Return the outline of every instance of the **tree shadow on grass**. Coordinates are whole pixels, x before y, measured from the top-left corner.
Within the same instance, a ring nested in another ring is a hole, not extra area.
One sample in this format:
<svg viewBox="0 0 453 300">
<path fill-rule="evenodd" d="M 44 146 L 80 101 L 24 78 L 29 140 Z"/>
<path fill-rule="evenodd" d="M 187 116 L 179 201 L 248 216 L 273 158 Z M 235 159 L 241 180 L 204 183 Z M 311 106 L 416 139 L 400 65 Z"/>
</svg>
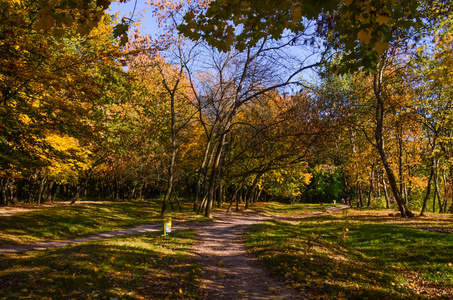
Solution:
<svg viewBox="0 0 453 300">
<path fill-rule="evenodd" d="M 274 220 L 254 226 L 248 241 L 249 249 L 279 276 L 285 276 L 287 283 L 308 293 L 309 297 L 317 295 L 335 299 L 420 299 L 449 296 L 441 290 L 452 288 L 451 278 L 453 271 L 445 269 L 450 261 L 453 250 L 453 241 L 442 236 L 408 227 L 389 224 L 348 223 L 346 219 L 321 216 L 303 220 L 298 226 Z M 405 276 L 409 273 L 417 276 L 425 276 L 424 280 L 412 281 L 416 286 L 410 286 Z M 441 286 L 430 295 L 424 288 L 425 283 L 432 286 Z M 436 282 L 430 282 L 429 271 L 439 274 Z M 346 228 L 345 235 L 341 245 L 339 237 Z"/>
<path fill-rule="evenodd" d="M 158 214 L 159 208 L 148 203 L 127 203 L 92 204 L 71 206 L 47 207 L 42 209 L 32 210 L 21 214 L 2 217 L 0 219 L 0 228 L 2 228 L 0 235 L 0 246 L 29 243 L 48 240 L 68 239 L 85 236 L 91 234 L 119 228 L 131 227 L 141 224 L 147 224 L 160 221 Z"/>
<path fill-rule="evenodd" d="M 177 231 L 168 238 L 161 237 L 159 233 L 151 233 L 107 239 L 74 246 L 19 254 L 2 255 L 0 262 L 0 289 L 5 299 L 20 299 L 21 297 L 63 299 L 69 298 L 82 299 L 92 298 L 107 299 L 115 298 L 120 299 L 134 299 L 140 297 L 145 299 L 198 298 L 198 278 L 202 271 L 190 255 L 191 248 L 195 234 L 190 231 Z"/>
</svg>

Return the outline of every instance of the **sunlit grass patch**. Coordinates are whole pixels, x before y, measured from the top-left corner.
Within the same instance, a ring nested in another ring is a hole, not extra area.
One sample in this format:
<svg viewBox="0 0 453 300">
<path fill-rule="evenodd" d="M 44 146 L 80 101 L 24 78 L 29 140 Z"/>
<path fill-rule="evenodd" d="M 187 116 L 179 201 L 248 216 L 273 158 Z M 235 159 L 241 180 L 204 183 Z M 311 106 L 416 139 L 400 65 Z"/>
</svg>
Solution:
<svg viewBox="0 0 453 300">
<path fill-rule="evenodd" d="M 0 217 L 0 246 L 16 244 L 32 243 L 41 241 L 67 239 L 86 236 L 92 234 L 117 229 L 133 227 L 137 225 L 159 223 L 163 220 L 160 218 L 161 200 L 149 200 L 147 201 L 103 202 L 79 202 L 75 205 L 69 205 L 46 207 L 34 209 L 15 215 Z M 176 212 L 170 212 L 168 215 L 176 219 L 187 220 L 195 220 L 200 217 L 190 211 L 189 205 L 185 205 L 182 213 Z"/>
<path fill-rule="evenodd" d="M 253 205 L 253 209 L 259 212 L 275 215 L 277 216 L 282 215 L 290 215 L 305 214 L 320 211 L 324 211 L 329 208 L 337 206 L 336 204 L 327 204 L 321 203 L 317 204 L 297 203 L 290 204 L 275 202 L 261 202 Z"/>
<path fill-rule="evenodd" d="M 160 233 L 151 233 L 100 240 L 75 246 L 18 254 L 6 254 L 0 255 L 0 286 L 1 294 L 4 299 L 21 299 L 25 297 L 32 299 L 141 299 L 183 299 L 198 299 L 198 279 L 201 273 L 201 269 L 195 262 L 191 254 L 191 249 L 195 236 L 194 232 L 186 230 L 173 232 L 169 238 L 162 237 Z"/>
<path fill-rule="evenodd" d="M 370 211 L 351 211 L 350 213 L 328 214 L 303 220 L 297 225 L 274 220 L 254 226 L 248 238 L 247 245 L 251 251 L 279 276 L 286 278 L 289 287 L 298 288 L 312 296 L 330 299 L 403 299 L 445 298 L 453 297 L 453 234 L 437 233 L 420 229 L 418 225 L 452 227 L 451 218 L 443 216 L 437 219 L 433 216 L 408 220 L 390 216 L 384 211 L 376 212 L 380 216 L 374 216 Z"/>
</svg>

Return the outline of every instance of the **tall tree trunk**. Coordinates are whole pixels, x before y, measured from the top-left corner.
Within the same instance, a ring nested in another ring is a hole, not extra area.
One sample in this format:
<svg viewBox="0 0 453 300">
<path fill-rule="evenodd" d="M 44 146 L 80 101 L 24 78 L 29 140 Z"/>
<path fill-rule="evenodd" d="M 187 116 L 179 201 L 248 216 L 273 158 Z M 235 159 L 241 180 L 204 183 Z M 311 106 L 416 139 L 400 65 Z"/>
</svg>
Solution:
<svg viewBox="0 0 453 300">
<path fill-rule="evenodd" d="M 378 172 L 376 180 L 376 187 L 377 197 L 375 194 L 375 199 L 379 199 L 379 204 L 381 201 L 381 189 L 380 182 L 381 178 L 380 180 L 381 175 Z"/>
<path fill-rule="evenodd" d="M 374 192 L 374 184 L 373 186 L 374 180 L 374 171 L 375 163 L 373 163 L 371 168 L 370 181 L 370 185 L 368 198 L 367 207 L 370 207 L 371 203 L 371 198 Z"/>
<path fill-rule="evenodd" d="M 259 202 L 260 196 L 262 192 L 263 189 L 261 187 L 257 192 L 256 199 L 255 197 L 255 202 Z"/>
<path fill-rule="evenodd" d="M 52 182 L 49 182 L 48 187 L 48 192 L 46 200 L 48 202 L 52 202 L 52 198 L 54 186 L 54 183 L 55 185 L 54 181 L 50 181 Z"/>
<path fill-rule="evenodd" d="M 432 212 L 435 213 L 436 203 L 436 199 L 437 195 L 436 191 L 434 191 L 433 200 L 433 205 Z"/>
<path fill-rule="evenodd" d="M 196 186 L 195 196 L 194 200 L 193 211 L 197 211 L 199 199 L 200 197 L 202 178 L 206 175 L 206 167 L 208 160 L 209 155 L 211 146 L 211 142 L 212 134 L 208 141 L 205 149 L 202 162 L 200 168 L 198 172 L 198 176 Z"/>
<path fill-rule="evenodd" d="M 444 190 L 444 196 L 442 202 L 442 210 L 445 214 L 447 211 L 447 202 L 448 188 L 447 184 L 448 185 L 446 176 L 446 172 L 444 168 L 442 171 L 442 178 Z"/>
<path fill-rule="evenodd" d="M 42 203 L 44 203 L 48 202 L 50 192 L 50 188 L 51 186 L 49 182 L 46 182 L 44 188 L 44 190 L 42 192 L 42 197 L 41 195 Z"/>
<path fill-rule="evenodd" d="M 434 162 L 431 166 L 430 176 L 429 177 L 427 187 L 427 191 L 423 201 L 422 208 L 420 214 L 420 216 L 424 216 L 427 206 L 427 202 L 431 193 L 431 183 L 434 176 L 434 171 L 435 173 L 434 166 Z"/>
<path fill-rule="evenodd" d="M 436 197 L 437 197 L 439 208 L 439 213 L 443 213 L 442 199 L 440 194 L 438 180 L 438 161 L 436 161 L 436 167 L 434 177 L 434 184 L 435 190 L 434 192 Z M 433 212 L 435 212 L 435 207 L 433 204 Z"/>
<path fill-rule="evenodd" d="M 178 205 L 179 212 L 182 212 L 182 207 L 178 197 L 175 191 L 173 193 L 173 197 L 174 197 Z"/>
<path fill-rule="evenodd" d="M 404 193 L 404 180 L 403 159 L 403 148 L 402 129 L 402 125 L 398 121 L 396 125 L 398 133 L 397 135 L 398 149 L 398 163 L 399 183 L 399 192 L 402 197 L 403 197 Z M 404 200 L 407 204 L 407 199 L 408 198 L 404 197 Z"/>
<path fill-rule="evenodd" d="M 237 200 L 236 200 L 239 190 L 240 190 L 240 186 L 239 186 L 237 187 L 236 187 L 233 195 L 230 201 L 230 203 L 227 210 L 227 214 L 229 212 L 232 206 L 232 204 L 234 203 L 235 199 L 237 203 L 238 200 Z"/>
<path fill-rule="evenodd" d="M 242 184 L 241 183 L 239 191 L 239 195 L 236 200 L 236 211 L 239 211 L 239 204 L 243 202 L 243 194 L 244 188 Z"/>
<path fill-rule="evenodd" d="M 216 181 L 218 174 L 220 166 L 221 157 L 223 152 L 226 135 L 226 131 L 231 127 L 227 125 L 224 132 L 222 132 L 219 141 L 216 152 L 215 157 L 212 168 L 209 182 L 208 195 L 205 213 L 205 217 L 212 218 L 212 207 L 214 199 L 214 195 L 216 186 Z"/>
<path fill-rule="evenodd" d="M 46 177 L 42 177 L 44 178 L 41 181 L 41 182 L 38 193 L 37 194 L 37 203 L 39 206 L 42 202 L 43 194 L 46 182 L 47 182 L 47 178 Z"/>
<path fill-rule="evenodd" d="M 197 210 L 197 214 L 200 214 L 205 211 L 207 202 L 208 194 L 206 193 L 203 198 Z"/>
<path fill-rule="evenodd" d="M 203 192 L 203 199 L 202 203 L 203 205 L 200 204 L 200 206 L 197 211 L 198 214 L 205 212 L 208 197 L 209 191 L 209 182 L 210 182 L 208 178 L 210 178 L 209 175 L 209 166 L 213 165 L 214 158 L 216 151 L 213 151 L 216 149 L 212 149 L 211 152 L 209 160 L 206 167 L 204 171 L 203 178 L 202 182 L 203 182 L 202 186 Z"/>
<path fill-rule="evenodd" d="M 359 179 L 357 182 L 357 207 L 363 207 L 363 197 L 361 181 Z"/>
<path fill-rule="evenodd" d="M 403 190 L 404 196 L 404 200 L 406 204 L 407 206 L 409 202 L 408 201 L 408 192 L 407 185 L 408 184 L 404 183 Z"/>
<path fill-rule="evenodd" d="M 357 203 L 357 207 L 363 207 L 362 194 L 362 189 L 360 175 L 360 171 L 358 162 L 356 160 L 355 164 L 356 170 L 356 185 Z M 350 127 L 349 130 L 349 136 L 351 144 L 352 149 L 352 153 L 356 159 L 357 150 L 356 145 L 356 130 Z M 350 201 L 352 207 L 352 200 L 351 202 Z"/>
<path fill-rule="evenodd" d="M 253 201 L 253 199 L 255 191 L 256 186 L 259 181 L 261 177 L 264 173 L 260 173 L 255 176 L 255 177 L 251 187 L 250 188 L 248 192 L 245 201 L 246 199 L 245 209 L 248 209 L 251 201 Z"/>
<path fill-rule="evenodd" d="M 375 134 L 376 146 L 378 150 L 383 165 L 385 170 L 396 201 L 398 205 L 401 217 L 414 217 L 413 213 L 409 210 L 406 204 L 403 200 L 398 188 L 397 181 L 392 169 L 389 163 L 387 158 L 387 154 L 385 150 L 384 137 L 383 135 L 385 110 L 385 102 L 383 98 L 382 91 L 382 80 L 383 74 L 385 67 L 385 59 L 381 57 L 378 67 L 378 72 L 374 75 L 373 86 L 375 96 L 376 100 L 376 123 Z"/>
<path fill-rule="evenodd" d="M 143 193 L 144 187 L 144 183 L 141 183 L 139 187 L 139 191 L 138 189 L 136 200 L 143 200 Z"/>
<path fill-rule="evenodd" d="M 21 186 L 21 180 L 17 180 L 17 183 L 13 186 L 11 191 L 12 195 L 11 200 L 13 205 L 19 204 L 18 203 L 19 199 L 19 195 Z"/>
<path fill-rule="evenodd" d="M 386 208 L 389 209 L 390 207 L 390 202 L 388 194 L 387 186 L 385 180 L 385 176 L 382 176 L 382 181 L 384 192 L 384 194 L 386 202 Z"/>
<path fill-rule="evenodd" d="M 175 104 L 175 96 L 177 84 L 171 92 L 170 102 L 171 106 L 171 153 L 170 164 L 168 168 L 168 176 L 166 193 L 163 200 L 161 212 L 161 216 L 164 216 L 167 210 L 167 204 L 170 200 L 171 195 L 172 193 L 174 177 L 174 168 L 176 160 L 176 150 L 177 152 L 176 143 L 176 130 L 175 125 L 176 127 Z"/>
<path fill-rule="evenodd" d="M 1 186 L 1 191 L 0 204 L 6 206 L 8 205 L 8 199 L 7 195 L 8 187 L 9 178 L 2 178 L 0 182 Z"/>
<path fill-rule="evenodd" d="M 224 168 L 220 168 L 218 176 L 217 193 L 216 192 L 217 207 L 219 207 L 222 205 L 223 201 L 223 187 L 222 169 Z"/>
<path fill-rule="evenodd" d="M 450 187 L 451 203 L 450 210 L 453 209 L 453 165 L 450 165 Z"/>
<path fill-rule="evenodd" d="M 85 190 L 93 172 L 93 166 L 89 171 L 84 182 L 78 187 L 76 192 L 74 196 L 71 200 L 71 205 L 76 203 L 76 202 L 80 196 L 80 195 L 84 188 Z M 117 184 L 115 179 L 115 189 L 118 190 Z M 115 197 L 113 198 L 116 200 L 117 200 Z"/>
</svg>

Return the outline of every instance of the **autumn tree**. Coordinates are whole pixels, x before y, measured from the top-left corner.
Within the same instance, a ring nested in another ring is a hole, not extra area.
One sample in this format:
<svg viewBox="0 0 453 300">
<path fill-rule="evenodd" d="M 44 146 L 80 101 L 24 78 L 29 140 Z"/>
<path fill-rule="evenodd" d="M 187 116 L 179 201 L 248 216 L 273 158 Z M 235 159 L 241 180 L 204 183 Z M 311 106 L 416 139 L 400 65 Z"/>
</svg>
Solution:
<svg viewBox="0 0 453 300">
<path fill-rule="evenodd" d="M 425 153 L 425 163 L 429 171 L 426 195 L 424 199 L 421 214 L 423 215 L 427 208 L 427 202 L 433 189 L 433 203 L 432 207 L 433 213 L 436 209 L 436 197 L 438 210 L 441 212 L 447 211 L 447 203 L 451 200 L 453 175 L 452 171 L 451 156 L 451 88 L 449 83 L 451 60 L 451 21 L 446 21 L 437 29 L 433 40 L 434 44 L 430 47 L 420 47 L 418 54 L 418 58 L 414 62 L 410 71 L 409 79 L 413 83 L 412 85 L 418 96 L 416 102 L 417 108 L 417 112 L 421 118 L 421 123 L 424 129 L 426 148 Z M 443 180 L 443 185 L 439 184 Z"/>
<path fill-rule="evenodd" d="M 112 30 L 110 18 L 102 16 L 90 32 L 82 36 L 77 33 L 77 26 L 72 22 L 59 20 L 43 24 L 41 2 L 16 1 L 12 3 L 3 1 L 0 3 L 3 19 L 0 29 L 2 43 L 0 96 L 2 109 L 1 114 L 2 125 L 0 146 L 1 150 L 0 164 L 2 168 L 3 183 L 15 180 L 24 180 L 33 186 L 40 185 L 29 195 L 21 195 L 27 198 L 36 198 L 39 203 L 46 188 L 52 191 L 54 182 L 64 183 L 77 181 L 79 176 L 94 162 L 92 155 L 95 148 L 91 142 L 98 137 L 97 104 L 103 101 L 109 101 L 112 96 L 105 91 L 113 92 L 121 81 L 123 74 L 119 60 L 121 56 L 111 34 Z M 54 8 L 63 15 L 71 14 L 71 8 L 60 8 Z"/>
</svg>

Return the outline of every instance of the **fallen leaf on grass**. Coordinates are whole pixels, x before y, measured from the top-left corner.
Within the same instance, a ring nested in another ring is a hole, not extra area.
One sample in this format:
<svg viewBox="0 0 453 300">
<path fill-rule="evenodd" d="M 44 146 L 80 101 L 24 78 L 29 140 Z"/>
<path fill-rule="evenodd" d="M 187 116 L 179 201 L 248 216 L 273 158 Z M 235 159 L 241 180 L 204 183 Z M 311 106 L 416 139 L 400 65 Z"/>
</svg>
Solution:
<svg viewBox="0 0 453 300">
<path fill-rule="evenodd" d="M 278 287 L 268 287 L 268 290 L 273 292 L 274 293 L 280 293 L 281 291 L 282 290 Z"/>
</svg>

